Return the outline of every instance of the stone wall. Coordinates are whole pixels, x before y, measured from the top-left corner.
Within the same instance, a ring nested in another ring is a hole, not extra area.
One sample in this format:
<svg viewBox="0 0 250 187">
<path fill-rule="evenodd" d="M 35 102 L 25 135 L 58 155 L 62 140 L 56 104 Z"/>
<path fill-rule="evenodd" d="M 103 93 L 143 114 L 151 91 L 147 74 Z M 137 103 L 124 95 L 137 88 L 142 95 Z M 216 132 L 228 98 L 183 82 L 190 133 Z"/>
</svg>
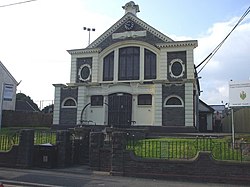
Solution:
<svg viewBox="0 0 250 187">
<path fill-rule="evenodd" d="M 2 123 L 2 127 L 51 127 L 52 123 L 53 114 L 47 114 L 39 112 L 31 112 L 13 111 L 3 111 Z"/>
<path fill-rule="evenodd" d="M 216 182 L 230 183 L 245 184 L 249 184 L 250 180 L 250 163 L 237 163 L 222 161 L 217 161 L 213 159 L 210 152 L 200 152 L 194 159 L 186 160 L 179 160 L 171 161 L 173 160 L 153 159 L 145 159 L 136 157 L 133 152 L 127 151 L 125 149 L 125 140 L 124 142 L 125 133 L 118 132 L 113 134 L 112 149 L 111 174 L 115 175 L 119 175 L 135 177 L 158 178 L 164 179 L 189 180 L 197 181 Z"/>
<path fill-rule="evenodd" d="M 20 167 L 24 168 L 31 167 L 33 163 L 33 159 L 34 141 L 34 131 L 32 130 L 27 130 L 29 129 L 25 130 L 22 130 L 20 133 L 20 137 L 19 144 L 18 146 L 14 145 L 10 151 L 6 152 L 0 152 L 0 166 L 11 167 Z"/>
</svg>

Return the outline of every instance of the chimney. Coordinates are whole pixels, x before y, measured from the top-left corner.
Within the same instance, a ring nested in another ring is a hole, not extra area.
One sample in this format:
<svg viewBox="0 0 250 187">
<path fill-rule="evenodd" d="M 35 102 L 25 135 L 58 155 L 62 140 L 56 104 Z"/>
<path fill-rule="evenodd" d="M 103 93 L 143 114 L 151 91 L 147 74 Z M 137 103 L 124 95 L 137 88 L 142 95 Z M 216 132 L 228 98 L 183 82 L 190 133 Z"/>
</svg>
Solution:
<svg viewBox="0 0 250 187">
<path fill-rule="evenodd" d="M 129 2 L 125 4 L 126 5 L 121 7 L 125 10 L 125 14 L 127 14 L 129 12 L 135 15 L 136 17 L 136 13 L 139 12 L 140 12 L 139 7 L 139 5 L 134 5 L 136 4 L 132 1 Z"/>
</svg>

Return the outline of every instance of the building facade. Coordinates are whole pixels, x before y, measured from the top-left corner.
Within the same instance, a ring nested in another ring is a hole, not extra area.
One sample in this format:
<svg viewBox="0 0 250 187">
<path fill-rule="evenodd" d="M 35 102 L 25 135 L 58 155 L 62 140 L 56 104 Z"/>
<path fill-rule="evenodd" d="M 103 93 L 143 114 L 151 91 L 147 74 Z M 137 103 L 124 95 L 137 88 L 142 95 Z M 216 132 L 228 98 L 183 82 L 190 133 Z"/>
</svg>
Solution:
<svg viewBox="0 0 250 187">
<path fill-rule="evenodd" d="M 197 40 L 181 41 L 175 41 L 160 32 L 137 17 L 137 13 L 140 7 L 133 2 L 129 2 L 123 7 L 125 11 L 125 15 L 86 48 L 82 49 L 67 50 L 71 56 L 71 68 L 70 81 L 67 85 L 61 84 L 54 84 L 55 90 L 53 125 L 60 125 L 93 124 L 99 125 L 116 126 L 120 127 L 133 125 L 138 126 L 160 126 L 195 127 L 197 122 L 198 107 L 198 89 L 194 66 L 193 51 L 198 45 Z"/>
<path fill-rule="evenodd" d="M 16 96 L 16 88 L 18 83 L 17 82 L 15 79 L 3 64 L 0 60 L 0 109 L 3 110 L 15 110 Z"/>
</svg>

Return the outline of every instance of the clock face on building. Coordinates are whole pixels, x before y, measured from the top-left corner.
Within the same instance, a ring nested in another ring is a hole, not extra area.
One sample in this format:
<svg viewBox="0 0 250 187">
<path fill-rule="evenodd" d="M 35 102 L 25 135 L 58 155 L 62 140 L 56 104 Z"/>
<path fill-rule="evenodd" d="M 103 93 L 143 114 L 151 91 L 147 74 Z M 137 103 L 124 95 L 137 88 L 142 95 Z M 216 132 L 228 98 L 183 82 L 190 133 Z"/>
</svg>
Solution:
<svg viewBox="0 0 250 187">
<path fill-rule="evenodd" d="M 134 23 L 130 20 L 126 22 L 124 26 L 126 30 L 130 30 L 134 27 Z"/>
</svg>

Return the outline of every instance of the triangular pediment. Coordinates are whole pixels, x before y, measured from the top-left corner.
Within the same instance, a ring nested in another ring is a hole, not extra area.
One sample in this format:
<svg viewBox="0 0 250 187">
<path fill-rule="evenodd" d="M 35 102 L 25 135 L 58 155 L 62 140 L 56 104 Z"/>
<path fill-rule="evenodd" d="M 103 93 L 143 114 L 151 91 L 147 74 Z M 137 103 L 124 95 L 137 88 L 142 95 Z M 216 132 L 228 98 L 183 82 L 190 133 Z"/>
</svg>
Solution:
<svg viewBox="0 0 250 187">
<path fill-rule="evenodd" d="M 161 43 L 175 42 L 172 39 L 162 33 L 146 23 L 133 14 L 131 13 L 127 13 L 119 20 L 105 32 L 88 46 L 87 48 L 99 48 L 102 50 L 107 47 L 115 43 L 127 40 L 137 40 L 149 43 L 156 46 L 156 44 Z"/>
</svg>

